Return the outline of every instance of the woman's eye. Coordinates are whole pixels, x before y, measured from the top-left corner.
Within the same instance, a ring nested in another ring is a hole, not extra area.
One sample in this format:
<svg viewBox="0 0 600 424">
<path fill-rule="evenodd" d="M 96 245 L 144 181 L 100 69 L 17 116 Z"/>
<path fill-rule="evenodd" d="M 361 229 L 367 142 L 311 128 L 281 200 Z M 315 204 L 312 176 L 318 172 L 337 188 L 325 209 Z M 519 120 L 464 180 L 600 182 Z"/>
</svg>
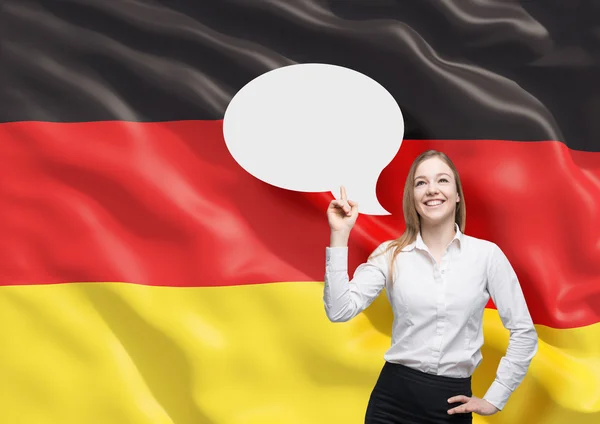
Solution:
<svg viewBox="0 0 600 424">
<path fill-rule="evenodd" d="M 422 181 L 418 181 L 416 184 L 416 186 L 418 186 L 422 184 L 424 184 L 424 182 Z"/>
<path fill-rule="evenodd" d="M 449 179 L 443 178 L 441 179 L 439 180 L 441 181 L 446 182 L 450 182 L 447 180 Z"/>
</svg>

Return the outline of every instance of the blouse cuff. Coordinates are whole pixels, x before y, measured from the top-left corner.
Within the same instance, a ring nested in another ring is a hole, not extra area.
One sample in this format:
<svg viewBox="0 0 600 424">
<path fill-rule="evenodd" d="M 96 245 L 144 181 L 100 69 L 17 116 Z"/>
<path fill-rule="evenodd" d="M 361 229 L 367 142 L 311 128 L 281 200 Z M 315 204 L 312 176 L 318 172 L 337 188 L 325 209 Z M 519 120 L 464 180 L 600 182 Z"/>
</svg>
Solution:
<svg viewBox="0 0 600 424">
<path fill-rule="evenodd" d="M 509 398 L 512 393 L 511 390 L 506 387 L 500 383 L 496 381 L 494 381 L 486 393 L 483 399 L 487 401 L 493 405 L 500 410 L 502 410 L 507 402 Z"/>
<path fill-rule="evenodd" d="M 326 270 L 330 272 L 342 272 L 347 271 L 348 265 L 348 247 L 326 247 Z"/>
</svg>

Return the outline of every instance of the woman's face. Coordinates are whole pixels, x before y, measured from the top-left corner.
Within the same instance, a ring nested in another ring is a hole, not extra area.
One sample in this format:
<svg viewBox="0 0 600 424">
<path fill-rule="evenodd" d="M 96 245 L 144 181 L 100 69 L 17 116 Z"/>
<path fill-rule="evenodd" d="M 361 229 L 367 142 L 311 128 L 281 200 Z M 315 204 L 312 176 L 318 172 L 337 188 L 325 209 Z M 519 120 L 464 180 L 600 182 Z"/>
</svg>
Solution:
<svg viewBox="0 0 600 424">
<path fill-rule="evenodd" d="M 422 220 L 430 224 L 436 225 L 448 221 L 454 222 L 457 202 L 460 200 L 456 189 L 456 182 L 451 168 L 442 160 L 436 157 L 423 161 L 416 169 L 413 190 L 416 209 Z"/>
</svg>

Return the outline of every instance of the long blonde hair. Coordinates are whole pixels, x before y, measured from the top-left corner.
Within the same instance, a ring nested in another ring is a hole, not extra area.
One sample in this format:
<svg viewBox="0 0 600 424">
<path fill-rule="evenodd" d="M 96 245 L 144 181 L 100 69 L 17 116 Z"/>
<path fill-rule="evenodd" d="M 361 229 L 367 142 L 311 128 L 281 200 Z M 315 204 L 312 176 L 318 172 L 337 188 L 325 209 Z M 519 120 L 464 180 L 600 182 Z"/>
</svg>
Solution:
<svg viewBox="0 0 600 424">
<path fill-rule="evenodd" d="M 439 158 L 447 164 L 453 172 L 456 183 L 456 187 L 460 200 L 456 206 L 455 217 L 455 223 L 458 224 L 460 230 L 464 233 L 466 222 L 466 208 L 462 185 L 458 172 L 454 164 L 448 156 L 442 152 L 434 150 L 428 150 L 419 155 L 413 162 L 411 166 L 405 183 L 403 197 L 403 211 L 406 227 L 404 233 L 398 238 L 390 242 L 387 247 L 382 253 L 393 252 L 389 265 L 389 274 L 393 280 L 392 270 L 397 255 L 399 255 L 403 248 L 415 242 L 421 226 L 420 217 L 417 212 L 415 203 L 413 186 L 416 170 L 419 165 L 426 160 L 435 157 Z"/>
</svg>

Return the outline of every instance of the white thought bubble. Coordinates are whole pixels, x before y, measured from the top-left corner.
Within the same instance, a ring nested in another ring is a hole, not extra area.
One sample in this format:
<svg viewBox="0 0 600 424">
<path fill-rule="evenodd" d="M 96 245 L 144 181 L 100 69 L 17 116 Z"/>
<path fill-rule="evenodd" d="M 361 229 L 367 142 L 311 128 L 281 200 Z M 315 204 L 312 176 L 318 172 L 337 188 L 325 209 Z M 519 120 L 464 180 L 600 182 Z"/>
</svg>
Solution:
<svg viewBox="0 0 600 424">
<path fill-rule="evenodd" d="M 404 133 L 404 121 L 400 108 L 390 93 L 376 81 L 356 71 L 338 66 L 312 63 L 287 66 L 270 71 L 256 78 L 246 85 L 233 97 L 224 114 L 223 133 L 227 148 L 242 168 L 260 180 L 280 188 L 303 192 L 330 192 L 338 199 L 341 184 L 346 187 L 348 198 L 358 202 L 360 214 L 389 215 L 376 198 L 376 185 L 380 174 L 399 151 Z"/>
</svg>

